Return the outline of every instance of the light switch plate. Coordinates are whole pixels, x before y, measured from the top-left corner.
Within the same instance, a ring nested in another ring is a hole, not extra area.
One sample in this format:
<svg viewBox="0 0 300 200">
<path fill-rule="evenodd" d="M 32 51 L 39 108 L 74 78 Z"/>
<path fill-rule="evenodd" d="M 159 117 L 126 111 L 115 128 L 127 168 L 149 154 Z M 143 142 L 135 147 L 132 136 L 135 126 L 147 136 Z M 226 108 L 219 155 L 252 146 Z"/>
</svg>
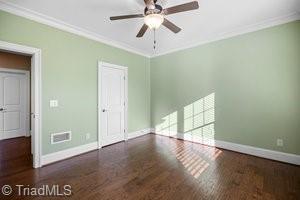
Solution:
<svg viewBox="0 0 300 200">
<path fill-rule="evenodd" d="M 50 100 L 50 107 L 58 107 L 58 100 Z"/>
</svg>

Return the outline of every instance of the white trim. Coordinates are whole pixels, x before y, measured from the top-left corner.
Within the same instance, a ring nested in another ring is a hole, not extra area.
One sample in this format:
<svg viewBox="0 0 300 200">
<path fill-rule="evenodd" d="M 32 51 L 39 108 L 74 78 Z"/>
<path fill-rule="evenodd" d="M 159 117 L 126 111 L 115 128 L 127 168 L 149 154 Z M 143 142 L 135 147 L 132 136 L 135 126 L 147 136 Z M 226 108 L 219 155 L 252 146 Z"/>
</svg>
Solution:
<svg viewBox="0 0 300 200">
<path fill-rule="evenodd" d="M 125 115 L 124 121 L 125 137 L 125 141 L 128 140 L 128 69 L 129 68 L 125 67 L 125 92 L 124 90 L 125 94 L 125 111 L 124 109 Z"/>
<path fill-rule="evenodd" d="M 183 50 L 188 49 L 217 41 L 222 40 L 249 33 L 276 26 L 279 25 L 288 23 L 294 21 L 300 20 L 300 13 L 296 12 L 290 14 L 274 18 L 261 22 L 232 29 L 233 30 L 228 30 L 221 33 L 210 34 L 210 36 L 206 38 L 202 38 L 199 40 L 191 41 L 184 45 L 182 45 L 178 48 L 174 48 L 170 50 L 163 51 L 159 53 L 150 56 L 150 58 L 153 58 L 177 52 Z"/>
<path fill-rule="evenodd" d="M 30 99 L 35 104 L 31 106 L 32 112 L 32 117 L 35 122 L 35 127 L 32 127 L 34 133 L 31 139 L 34 147 L 33 158 L 33 168 L 37 168 L 41 166 L 41 148 L 42 150 L 41 143 L 42 119 L 41 100 L 42 94 L 41 87 L 42 89 L 41 72 L 41 50 L 39 49 L 21 45 L 0 41 L 0 50 L 4 50 L 6 51 L 29 55 L 33 56 L 32 57 L 31 64 L 31 82 L 32 80 L 31 89 L 31 94 L 34 96 Z"/>
<path fill-rule="evenodd" d="M 29 71 L 27 70 L 13 69 L 7 68 L 0 66 L 0 72 L 9 72 L 19 74 L 24 74 L 29 76 Z"/>
<path fill-rule="evenodd" d="M 193 135 L 188 133 L 182 134 L 184 133 L 178 133 L 176 134 L 172 134 L 171 138 L 175 138 L 193 142 L 211 146 L 213 146 L 224 149 L 242 153 L 256 156 L 269 159 L 283 162 L 298 165 L 300 165 L 300 155 L 293 154 L 287 153 L 271 150 L 245 145 L 229 142 L 218 140 L 213 140 L 205 142 L 201 141 L 201 139 L 196 137 L 193 137 Z M 152 132 L 156 134 L 155 131 L 150 131 Z M 154 130 L 156 129 L 151 129 Z"/>
<path fill-rule="evenodd" d="M 62 160 L 75 156 L 91 151 L 99 149 L 98 148 L 98 142 L 93 142 L 88 144 L 82 145 L 64 150 L 48 154 L 42 156 L 42 161 L 41 163 L 43 166 L 48 164 Z"/>
<path fill-rule="evenodd" d="M 28 137 L 31 135 L 30 124 L 30 104 L 30 72 L 27 70 L 14 69 L 6 68 L 0 66 L 0 72 L 5 73 L 11 73 L 20 75 L 24 75 L 25 76 L 25 80 L 26 84 L 25 87 L 26 93 L 25 91 L 26 96 L 25 97 L 26 101 L 25 106 L 25 128 L 26 132 L 24 136 L 27 137 Z M 5 139 L 4 137 L 3 139 Z"/>
<path fill-rule="evenodd" d="M 155 133 L 155 128 L 150 128 L 150 133 Z"/>
<path fill-rule="evenodd" d="M 220 148 L 226 149 L 243 153 L 260 157 L 278 161 L 289 163 L 297 165 L 300 165 L 300 155 L 293 154 L 276 151 L 260 148 L 247 145 L 243 145 L 229 142 L 216 140 L 216 146 Z"/>
<path fill-rule="evenodd" d="M 101 140 L 102 141 L 100 132 L 101 128 L 101 122 L 100 124 L 101 116 L 101 111 L 100 113 L 101 107 L 101 101 L 100 97 L 101 91 L 101 82 L 100 78 L 101 76 L 101 72 L 100 65 L 101 67 L 101 62 L 98 62 L 98 66 L 97 83 L 97 93 L 98 91 L 97 98 L 98 98 L 97 101 L 97 135 L 98 139 L 97 141 L 98 149 L 102 148 L 102 144 Z"/>
<path fill-rule="evenodd" d="M 265 158 L 279 161 L 293 164 L 300 165 L 300 156 L 298 155 L 269 150 L 255 147 L 228 142 L 216 140 L 214 145 L 219 148 L 230 150 L 238 152 Z M 45 165 L 51 163 L 69 158 L 75 156 L 91 151 L 98 149 L 98 142 L 95 142 L 87 144 L 60 151 L 42 156 L 42 165 Z M 147 128 L 139 131 L 133 132 L 128 134 L 128 138 L 131 139 L 151 133 L 152 133 L 154 129 Z M 180 134 L 176 138 L 181 139 Z M 197 141 L 192 141 L 195 142 Z"/>
<path fill-rule="evenodd" d="M 26 99 L 27 99 L 26 110 L 26 132 L 25 136 L 28 137 L 32 136 L 31 135 L 31 109 L 30 111 L 31 107 L 31 85 L 30 80 L 31 82 L 30 75 L 30 71 L 25 71 L 24 69 L 25 73 L 24 71 L 26 78 L 26 96 L 27 94 Z M 22 71 L 24 70 L 19 70 Z"/>
<path fill-rule="evenodd" d="M 141 130 L 129 133 L 128 134 L 128 139 L 133 139 L 137 137 L 143 136 L 151 133 L 151 129 L 150 128 L 146 128 L 146 129 Z"/>
<path fill-rule="evenodd" d="M 125 142 L 128 138 L 128 68 L 124 66 L 121 66 L 113 64 L 100 61 L 98 63 L 98 106 L 98 147 L 99 149 L 102 148 L 102 144 L 101 125 L 101 80 L 101 70 L 103 66 L 117 69 L 124 70 L 125 76 L 125 98 L 124 123 L 125 134 L 124 136 Z"/>
<path fill-rule="evenodd" d="M 19 16 L 38 22 L 58 29 L 71 33 L 102 43 L 107 44 L 114 47 L 136 54 L 150 58 L 149 57 L 151 56 L 146 52 L 144 52 L 129 45 L 124 43 L 115 41 L 93 32 L 84 29 L 64 22 L 55 18 L 24 8 L 9 2 L 7 2 L 0 0 L 0 10 L 2 10 L 18 16 Z"/>
<path fill-rule="evenodd" d="M 42 156 L 42 161 L 41 163 L 43 166 L 48 164 L 66 159 L 72 157 L 85 153 L 95 150 L 98 150 L 98 142 L 94 142 L 87 144 L 71 148 L 56 152 L 48 154 Z M 133 139 L 137 137 L 145 135 L 150 133 L 151 128 L 147 128 L 142 130 L 134 132 L 128 134 L 128 139 Z"/>
<path fill-rule="evenodd" d="M 240 35 L 247 33 L 254 32 L 259 30 L 286 23 L 298 20 L 300 20 L 300 16 L 299 12 L 294 12 L 283 16 L 277 17 L 263 21 L 264 22 L 255 23 L 251 25 L 243 26 L 229 30 L 225 31 L 221 33 L 210 34 L 209 38 L 202 38 L 199 40 L 193 41 L 181 46 L 181 47 L 161 52 L 154 55 L 153 54 L 131 46 L 130 45 L 107 38 L 98 34 L 73 25 L 71 25 L 62 21 L 46 15 L 22 7 L 6 1 L 0 0 L 0 10 L 1 10 L 44 24 L 61 30 L 75 34 L 80 36 L 112 46 L 118 48 L 125 50 L 129 52 L 144 56 L 148 58 L 152 58 L 164 55 L 198 46 L 216 41 L 225 39 Z"/>
</svg>

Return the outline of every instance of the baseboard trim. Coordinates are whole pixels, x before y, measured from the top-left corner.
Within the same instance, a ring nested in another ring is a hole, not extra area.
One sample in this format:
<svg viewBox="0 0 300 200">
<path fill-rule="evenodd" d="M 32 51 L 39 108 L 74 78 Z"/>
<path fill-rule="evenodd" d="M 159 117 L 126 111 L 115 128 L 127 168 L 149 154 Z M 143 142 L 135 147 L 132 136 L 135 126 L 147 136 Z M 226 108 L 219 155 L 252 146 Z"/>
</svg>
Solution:
<svg viewBox="0 0 300 200">
<path fill-rule="evenodd" d="M 247 145 L 238 144 L 224 141 L 216 141 L 216 147 L 217 147 L 229 150 L 251 155 L 255 156 L 269 159 L 282 162 L 298 165 L 300 165 L 300 155 L 293 154 L 287 153 L 271 150 L 255 147 Z"/>
<path fill-rule="evenodd" d="M 181 133 L 177 133 L 177 135 L 170 136 L 173 138 L 185 140 L 202 144 L 207 145 L 213 146 L 224 149 L 246 154 L 278 161 L 298 165 L 300 165 L 300 155 L 293 154 L 276 151 L 245 145 L 224 141 L 217 140 L 211 141 L 204 143 L 199 140 L 199 138 L 192 137 L 191 135 L 185 135 Z M 98 142 L 93 142 L 88 144 L 87 144 L 60 151 L 42 156 L 41 163 L 42 166 L 59 161 L 72 157 L 91 151 L 98 149 Z M 133 132 L 128 134 L 128 139 L 132 139 L 149 134 L 150 133 L 155 133 L 155 129 L 151 128 L 147 128 L 139 131 Z"/>
<path fill-rule="evenodd" d="M 150 133 L 151 132 L 151 128 L 147 128 L 142 130 L 141 130 L 130 133 L 128 133 L 128 139 L 133 139 L 138 137 L 143 136 Z"/>
<path fill-rule="evenodd" d="M 94 142 L 87 144 L 71 148 L 53 153 L 47 154 L 42 156 L 41 163 L 42 166 L 55 162 L 59 161 L 72 157 L 85 153 L 90 151 L 97 150 L 98 148 L 98 142 Z"/>
<path fill-rule="evenodd" d="M 71 148 L 56 152 L 48 154 L 42 156 L 41 162 L 41 166 L 47 165 L 52 163 L 76 156 L 81 154 L 86 153 L 90 151 L 97 150 L 98 148 L 98 142 L 93 142 L 88 144 L 87 144 Z M 148 128 L 142 130 L 130 133 L 128 133 L 128 139 L 133 139 L 150 133 L 152 129 Z"/>
<path fill-rule="evenodd" d="M 252 146 L 239 144 L 225 141 L 217 140 L 206 140 L 206 142 L 201 141 L 200 138 L 194 137 L 190 134 L 176 133 L 178 134 L 173 134 L 169 137 L 193 142 L 211 146 L 215 146 L 215 147 L 233 151 L 246 154 L 255 156 L 268 159 L 287 163 L 296 165 L 300 165 L 300 155 L 293 154 L 276 151 Z M 151 132 L 152 132 L 156 134 L 154 129 L 153 128 Z"/>
</svg>

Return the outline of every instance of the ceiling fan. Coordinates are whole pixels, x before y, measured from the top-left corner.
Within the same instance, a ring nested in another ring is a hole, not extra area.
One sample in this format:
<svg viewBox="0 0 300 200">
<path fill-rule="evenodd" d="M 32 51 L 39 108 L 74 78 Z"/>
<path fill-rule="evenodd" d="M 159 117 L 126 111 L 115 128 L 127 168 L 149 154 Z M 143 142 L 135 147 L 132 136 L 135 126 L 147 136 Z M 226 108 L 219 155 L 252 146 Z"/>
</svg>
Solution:
<svg viewBox="0 0 300 200">
<path fill-rule="evenodd" d="M 144 10 L 144 14 L 139 14 L 127 15 L 110 17 L 110 20 L 120 20 L 134 18 L 144 18 L 144 24 L 136 36 L 137 37 L 143 37 L 148 28 L 153 29 L 157 29 L 162 25 L 171 30 L 172 32 L 177 33 L 181 31 L 181 28 L 180 28 L 173 23 L 166 19 L 165 16 L 181 12 L 189 11 L 198 9 L 199 7 L 198 1 L 194 1 L 187 3 L 163 9 L 162 6 L 157 4 L 157 0 L 144 0 L 146 6 Z"/>
</svg>

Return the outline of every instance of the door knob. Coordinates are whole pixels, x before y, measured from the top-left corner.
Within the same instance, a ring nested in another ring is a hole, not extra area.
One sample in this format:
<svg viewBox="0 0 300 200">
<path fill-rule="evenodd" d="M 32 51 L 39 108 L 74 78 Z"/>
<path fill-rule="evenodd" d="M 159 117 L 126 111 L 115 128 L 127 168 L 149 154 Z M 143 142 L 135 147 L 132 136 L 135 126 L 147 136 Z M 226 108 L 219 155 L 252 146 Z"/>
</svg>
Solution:
<svg viewBox="0 0 300 200">
<path fill-rule="evenodd" d="M 1 108 L 0 107 L 0 111 L 5 111 L 7 109 Z"/>
<path fill-rule="evenodd" d="M 108 110 L 104 109 L 103 108 L 102 112 L 106 112 Z"/>
</svg>

